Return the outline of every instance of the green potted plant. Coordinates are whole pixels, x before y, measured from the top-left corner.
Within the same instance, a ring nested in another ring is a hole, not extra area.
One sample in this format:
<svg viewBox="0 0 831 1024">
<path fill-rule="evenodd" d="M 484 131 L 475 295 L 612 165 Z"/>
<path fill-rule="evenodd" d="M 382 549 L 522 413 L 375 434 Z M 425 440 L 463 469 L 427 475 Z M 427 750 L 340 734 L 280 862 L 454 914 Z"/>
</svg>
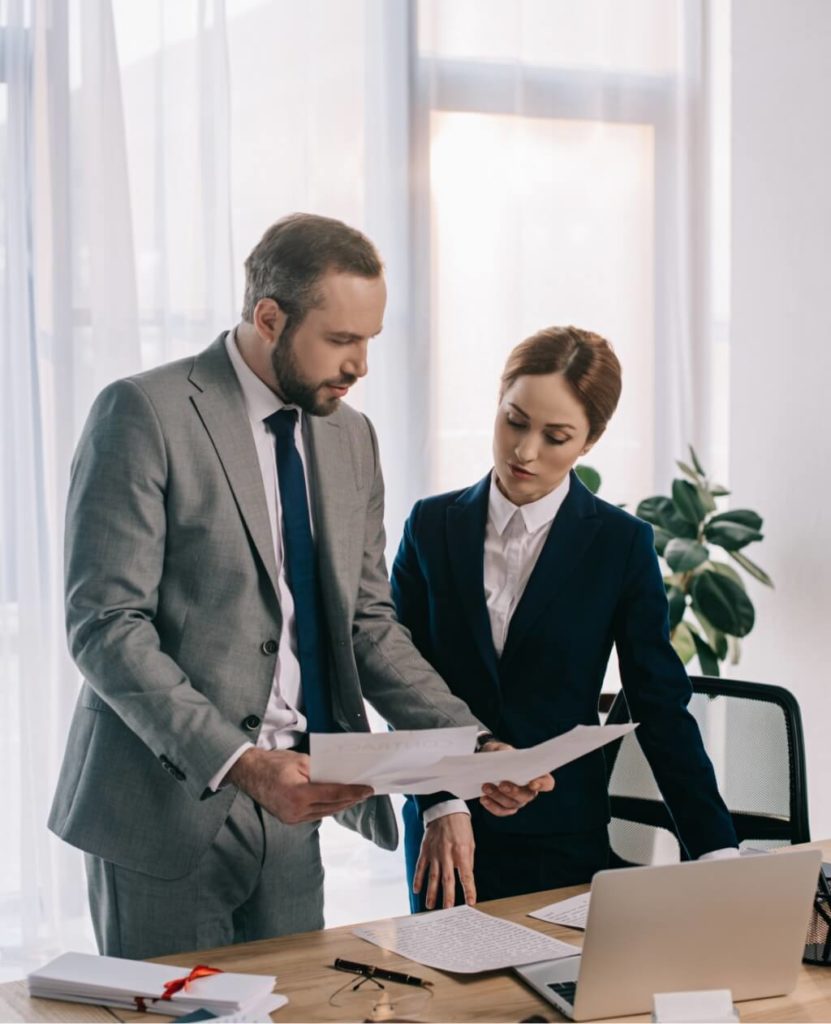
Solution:
<svg viewBox="0 0 831 1024">
<path fill-rule="evenodd" d="M 668 569 L 664 579 L 669 606 L 669 621 L 672 645 L 686 665 L 696 655 L 703 674 L 719 676 L 721 662 L 730 659 L 731 664 L 739 663 L 740 640 L 752 630 L 755 620 L 755 609 L 746 589 L 744 578 L 731 563 L 713 557 L 713 550 L 725 553 L 740 569 L 765 585 L 774 586 L 768 574 L 748 557 L 744 549 L 762 539 L 762 518 L 749 508 L 718 511 L 717 500 L 730 494 L 726 488 L 709 480 L 694 451 L 690 446 L 691 465 L 679 460 L 677 464 L 684 476 L 673 480 L 671 497 L 658 495 L 644 499 L 637 507 L 636 515 L 653 525 L 655 549 Z M 594 493 L 599 488 L 599 475 L 589 467 L 580 467 L 579 476 Z"/>
</svg>

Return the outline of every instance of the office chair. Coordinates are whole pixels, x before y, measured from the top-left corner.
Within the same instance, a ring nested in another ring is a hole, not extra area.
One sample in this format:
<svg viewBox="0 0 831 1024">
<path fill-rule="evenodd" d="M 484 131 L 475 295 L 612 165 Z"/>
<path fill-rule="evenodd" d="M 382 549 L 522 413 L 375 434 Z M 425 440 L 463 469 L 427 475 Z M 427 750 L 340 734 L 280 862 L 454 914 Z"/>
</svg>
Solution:
<svg viewBox="0 0 831 1024">
<path fill-rule="evenodd" d="M 706 749 L 714 766 L 720 792 L 732 816 L 740 846 L 768 848 L 810 841 L 803 731 L 798 703 L 790 692 L 778 686 L 712 677 L 690 676 L 694 692 L 688 708 L 698 722 Z M 609 828 L 612 867 L 676 861 L 688 858 L 634 733 L 605 747 L 612 819 Z M 607 716 L 607 725 L 632 721 L 623 691 L 617 694 Z"/>
</svg>

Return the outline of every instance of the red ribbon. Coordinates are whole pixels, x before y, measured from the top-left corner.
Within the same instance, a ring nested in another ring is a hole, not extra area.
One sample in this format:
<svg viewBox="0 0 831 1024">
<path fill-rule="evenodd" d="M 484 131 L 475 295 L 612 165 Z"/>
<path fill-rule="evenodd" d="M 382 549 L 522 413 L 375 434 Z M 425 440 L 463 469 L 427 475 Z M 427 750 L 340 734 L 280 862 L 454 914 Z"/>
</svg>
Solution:
<svg viewBox="0 0 831 1024">
<path fill-rule="evenodd" d="M 223 972 L 219 969 L 204 965 L 196 965 L 187 976 L 173 980 L 165 984 L 163 994 L 154 1001 L 170 1001 L 174 994 L 182 990 L 187 990 L 191 982 L 196 980 Z M 147 1012 L 146 1001 L 151 997 L 134 997 L 138 1012 Z"/>
<path fill-rule="evenodd" d="M 203 965 L 196 965 L 186 977 L 173 980 L 165 984 L 161 1000 L 171 1000 L 173 995 L 181 990 L 186 990 L 191 982 L 202 978 L 223 972 L 219 969 Z"/>
</svg>

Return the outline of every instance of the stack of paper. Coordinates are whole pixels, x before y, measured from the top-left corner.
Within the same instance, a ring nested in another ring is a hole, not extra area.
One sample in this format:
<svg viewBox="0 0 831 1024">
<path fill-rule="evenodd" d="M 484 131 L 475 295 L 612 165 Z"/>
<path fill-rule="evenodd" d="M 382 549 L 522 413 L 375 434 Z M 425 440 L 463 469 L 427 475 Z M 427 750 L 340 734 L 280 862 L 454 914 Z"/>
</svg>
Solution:
<svg viewBox="0 0 831 1024">
<path fill-rule="evenodd" d="M 276 977 L 225 972 L 196 979 L 164 1001 L 160 998 L 169 982 L 189 976 L 191 968 L 185 966 L 163 965 L 118 958 L 77 953 L 66 953 L 30 974 L 28 980 L 30 996 L 102 1005 L 131 1010 L 142 1009 L 177 1017 L 202 1008 L 220 1016 L 257 1011 L 267 1002 L 272 1010 L 287 1002 L 286 997 L 272 995 Z"/>
</svg>

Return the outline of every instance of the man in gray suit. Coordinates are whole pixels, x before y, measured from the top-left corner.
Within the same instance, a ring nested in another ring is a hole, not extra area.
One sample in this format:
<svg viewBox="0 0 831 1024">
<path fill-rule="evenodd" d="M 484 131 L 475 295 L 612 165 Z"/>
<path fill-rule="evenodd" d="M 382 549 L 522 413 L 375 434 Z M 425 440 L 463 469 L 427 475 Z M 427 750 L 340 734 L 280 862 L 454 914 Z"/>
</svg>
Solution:
<svg viewBox="0 0 831 1024">
<path fill-rule="evenodd" d="M 298 213 L 273 225 L 248 257 L 243 321 L 200 354 L 107 386 L 92 408 L 74 459 L 66 526 L 66 598 L 69 647 L 84 677 L 49 823 L 56 834 L 85 851 L 91 908 L 100 951 L 137 959 L 322 927 L 322 874 L 318 838 L 319 819 L 330 814 L 384 848 L 395 848 L 398 833 L 389 801 L 363 786 L 311 784 L 305 747 L 309 731 L 367 730 L 363 695 L 398 729 L 479 724 L 417 652 L 395 618 L 384 564 L 383 487 L 375 435 L 367 418 L 340 403 L 350 386 L 367 372 L 367 343 L 381 331 L 386 295 L 381 262 L 369 239 L 338 221 Z M 547 776 L 523 786 L 488 786 L 482 801 L 495 814 L 511 814 L 553 781 Z"/>
</svg>

